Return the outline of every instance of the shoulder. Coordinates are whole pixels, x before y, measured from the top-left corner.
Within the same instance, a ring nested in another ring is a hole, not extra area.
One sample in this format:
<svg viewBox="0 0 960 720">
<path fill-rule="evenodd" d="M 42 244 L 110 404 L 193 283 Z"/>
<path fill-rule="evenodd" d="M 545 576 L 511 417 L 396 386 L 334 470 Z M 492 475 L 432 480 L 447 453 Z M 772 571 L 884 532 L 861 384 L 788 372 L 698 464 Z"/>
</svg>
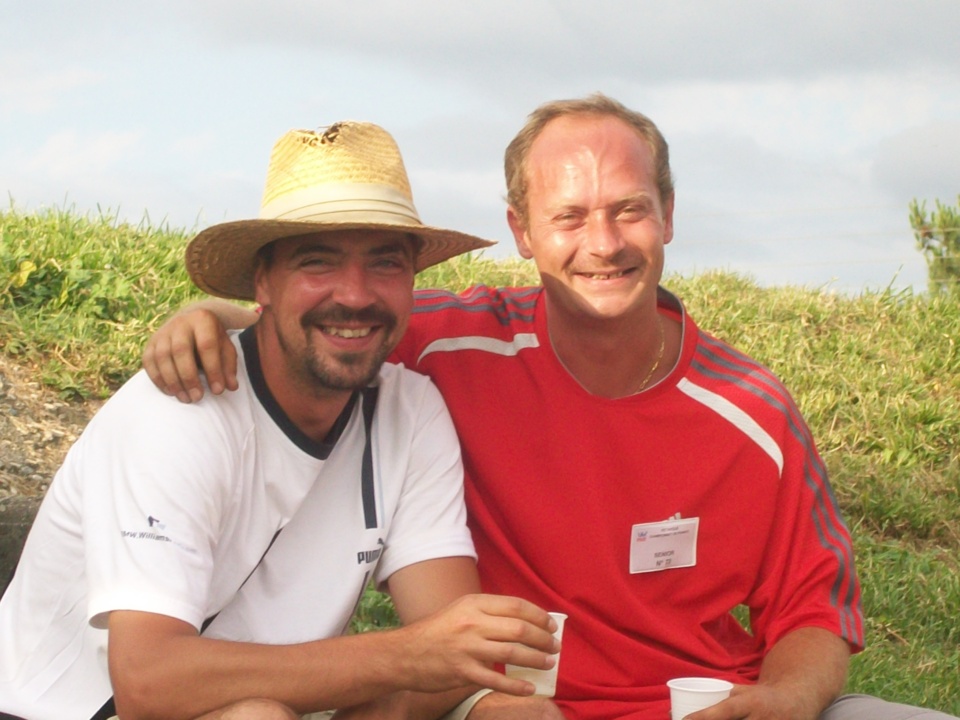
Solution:
<svg viewBox="0 0 960 720">
<path fill-rule="evenodd" d="M 766 365 L 699 327 L 678 297 L 661 287 L 657 293 L 661 311 L 670 314 L 681 323 L 683 330 L 683 344 L 680 363 L 678 389 L 692 396 L 717 396 L 752 414 L 767 407 L 782 410 L 793 408 L 793 401 L 783 383 Z"/>
<path fill-rule="evenodd" d="M 408 331 L 393 357 L 411 367 L 417 367 L 423 351 L 435 343 L 454 338 L 492 338 L 498 340 L 508 340 L 518 333 L 533 333 L 538 304 L 543 289 L 539 287 L 515 288 L 495 288 L 477 286 L 458 294 L 440 290 L 417 291 L 415 308 L 411 316 Z"/>
<path fill-rule="evenodd" d="M 382 457 L 392 457 L 390 465 L 394 470 L 418 463 L 422 464 L 423 458 L 435 458 L 453 452 L 459 457 L 459 444 L 446 403 L 431 379 L 425 375 L 407 369 L 401 365 L 385 363 L 380 370 L 375 419 L 377 430 L 374 435 Z"/>
<path fill-rule="evenodd" d="M 785 386 L 768 366 L 700 327 L 674 296 L 668 296 L 679 311 L 684 330 L 684 357 L 690 359 L 685 374 L 685 380 L 746 403 L 771 403 L 778 406 L 792 405 L 792 400 Z"/>
<path fill-rule="evenodd" d="M 790 392 L 781 381 L 767 366 L 706 332 L 697 331 L 696 346 L 688 369 L 677 388 L 710 412 L 722 417 L 765 448 L 782 469 L 785 455 L 798 449 L 806 455 L 814 455 L 814 442 L 808 427 Z"/>
<path fill-rule="evenodd" d="M 389 362 L 383 364 L 379 372 L 378 409 L 380 413 L 389 412 L 393 414 L 410 415 L 438 405 L 443 405 L 443 401 L 437 388 L 428 376 L 408 369 L 401 364 Z"/>
<path fill-rule="evenodd" d="M 244 441 L 254 420 L 248 393 L 245 389 L 216 396 L 208 391 L 198 403 L 184 404 L 157 389 L 144 371 L 139 371 L 113 395 L 88 424 L 76 445 L 89 450 L 97 448 L 97 456 L 107 452 L 112 455 L 142 458 L 146 463 L 152 458 L 169 464 L 172 456 L 188 454 L 196 460 L 200 457 L 192 448 L 206 448 L 210 456 L 221 456 L 231 448 Z"/>
<path fill-rule="evenodd" d="M 155 508 L 149 513 L 156 515 L 192 517 L 199 514 L 209 517 L 237 491 L 237 472 L 251 464 L 243 462 L 243 449 L 249 445 L 251 430 L 249 416 L 226 411 L 229 407 L 242 404 L 236 398 L 218 397 L 187 405 L 165 395 L 154 387 L 145 373 L 141 372 L 132 378 L 101 408 L 69 451 L 54 483 L 58 488 L 56 496 L 64 507 L 80 508 L 83 496 L 92 498 L 93 506 L 116 507 L 116 518 L 139 518 L 143 507 Z"/>
<path fill-rule="evenodd" d="M 688 375 L 689 379 L 714 391 L 740 398 L 743 402 L 768 404 L 784 410 L 794 404 L 787 388 L 771 369 L 761 362 L 707 332 L 696 329 L 696 343 Z"/>
<path fill-rule="evenodd" d="M 542 287 L 512 287 L 494 288 L 478 285 L 458 294 L 443 290 L 420 290 L 415 292 L 415 301 L 414 316 L 429 317 L 436 314 L 447 313 L 459 316 L 491 315 L 507 320 L 515 318 L 524 319 L 531 319 L 539 297 L 542 291 Z"/>
</svg>

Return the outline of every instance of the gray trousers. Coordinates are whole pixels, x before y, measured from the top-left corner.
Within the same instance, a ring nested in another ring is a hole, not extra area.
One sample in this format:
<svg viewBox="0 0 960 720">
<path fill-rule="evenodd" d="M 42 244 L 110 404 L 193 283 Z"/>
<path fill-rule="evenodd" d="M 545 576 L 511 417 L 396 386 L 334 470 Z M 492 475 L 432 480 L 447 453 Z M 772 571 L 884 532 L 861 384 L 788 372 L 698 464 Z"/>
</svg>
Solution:
<svg viewBox="0 0 960 720">
<path fill-rule="evenodd" d="M 872 696 L 856 694 L 848 694 L 840 697 L 820 715 L 819 720 L 960 720 L 955 716 L 940 712 L 886 701 Z M 469 712 L 477 701 L 489 691 L 481 691 L 450 712 L 443 720 L 469 720 Z M 312 720 L 314 716 L 307 716 Z"/>
<path fill-rule="evenodd" d="M 888 702 L 872 696 L 871 695 L 843 695 L 821 714 L 820 720 L 960 720 L 955 716 L 940 712 L 896 703 Z M 325 720 L 332 716 L 332 711 L 304 716 L 304 720 Z M 446 717 L 457 718 L 463 717 L 463 710 L 469 711 L 472 707 L 472 702 L 469 707 L 455 709 Z"/>
<path fill-rule="evenodd" d="M 820 715 L 820 720 L 959 720 L 954 716 L 941 712 L 885 701 L 871 695 L 842 695 Z"/>
</svg>

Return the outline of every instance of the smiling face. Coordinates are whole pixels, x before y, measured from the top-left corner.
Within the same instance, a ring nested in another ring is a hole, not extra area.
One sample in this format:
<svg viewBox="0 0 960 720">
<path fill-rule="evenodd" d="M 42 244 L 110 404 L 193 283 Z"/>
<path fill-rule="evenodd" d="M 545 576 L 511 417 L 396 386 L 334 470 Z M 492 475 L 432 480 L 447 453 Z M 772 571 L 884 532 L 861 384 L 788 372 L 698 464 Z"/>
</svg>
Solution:
<svg viewBox="0 0 960 720">
<path fill-rule="evenodd" d="M 256 301 L 263 307 L 258 338 L 265 368 L 283 367 L 282 374 L 273 375 L 281 382 L 292 382 L 300 389 L 314 394 L 339 393 L 365 387 L 377 374 L 383 362 L 402 337 L 413 305 L 414 253 L 413 241 L 407 236 L 392 232 L 336 231 L 279 240 L 272 244 L 267 260 L 261 262 L 256 274 Z"/>
<path fill-rule="evenodd" d="M 546 289 L 551 320 L 580 322 L 628 318 L 639 312 L 656 312 L 656 288 L 663 270 L 663 248 L 672 238 L 673 199 L 662 202 L 658 191 L 651 148 L 636 131 L 617 118 L 601 115 L 569 115 L 550 120 L 533 143 L 526 161 L 528 190 L 525 224 L 511 207 L 507 215 L 521 256 L 534 259 Z"/>
</svg>

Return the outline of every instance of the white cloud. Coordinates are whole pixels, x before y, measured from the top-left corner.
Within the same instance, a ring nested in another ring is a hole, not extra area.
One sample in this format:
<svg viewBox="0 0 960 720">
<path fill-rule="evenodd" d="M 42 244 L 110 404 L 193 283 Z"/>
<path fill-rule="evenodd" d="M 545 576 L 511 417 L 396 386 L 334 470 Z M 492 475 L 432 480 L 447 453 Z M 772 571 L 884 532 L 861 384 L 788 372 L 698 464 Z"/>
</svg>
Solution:
<svg viewBox="0 0 960 720">
<path fill-rule="evenodd" d="M 795 83 L 784 80 L 765 82 L 738 83 L 716 82 L 681 83 L 649 93 L 658 123 L 667 135 L 720 131 L 748 136 L 763 147 L 798 158 L 823 159 L 853 152 L 873 145 L 904 127 L 922 123 L 931 116 L 960 117 L 960 78 L 922 78 L 912 74 L 896 74 L 861 77 L 854 82 L 834 77 Z"/>
<path fill-rule="evenodd" d="M 24 161 L 24 167 L 32 173 L 39 175 L 46 175 L 56 180 L 71 180 L 80 186 L 94 178 L 101 179 L 117 167 L 132 160 L 131 154 L 138 153 L 142 134 L 138 132 L 119 133 L 104 133 L 84 138 L 71 129 L 52 135 L 39 150 Z"/>
<path fill-rule="evenodd" d="M 32 66 L 28 58 L 8 54 L 0 58 L 0 75 L 5 79 L 0 86 L 0 116 L 25 115 L 41 115 L 63 106 L 64 95 L 93 86 L 99 79 L 96 73 L 86 68 L 74 66 L 58 69 L 45 69 Z"/>
<path fill-rule="evenodd" d="M 194 158 L 208 153 L 211 149 L 217 145 L 217 134 L 211 131 L 197 133 L 180 136 L 174 139 L 170 147 L 170 152 L 175 155 L 182 158 Z"/>
<path fill-rule="evenodd" d="M 950 122 L 936 122 L 908 128 L 878 143 L 875 150 L 872 174 L 874 182 L 891 196 L 904 201 L 913 198 L 932 200 L 937 198 L 952 205 L 960 194 L 960 119 Z"/>
<path fill-rule="evenodd" d="M 623 77 L 654 84 L 709 78 L 729 81 L 778 78 L 807 79 L 819 76 L 890 70 L 925 69 L 941 64 L 960 70 L 960 59 L 953 49 L 960 30 L 960 14 L 953 0 L 916 0 L 906 7 L 897 0 L 809 0 L 803 4 L 772 3 L 767 0 L 678 0 L 668 3 L 560 0 L 488 0 L 482 4 L 428 0 L 394 3 L 366 0 L 324 5 L 287 0 L 267 4 L 253 0 L 193 0 L 179 3 L 179 21 L 188 21 L 225 44 L 293 43 L 313 48 L 332 48 L 392 59 L 437 73 L 453 72 L 489 87 L 508 75 L 483 76 L 480 66 L 500 68 L 515 80 L 524 77 L 544 78 Z"/>
</svg>

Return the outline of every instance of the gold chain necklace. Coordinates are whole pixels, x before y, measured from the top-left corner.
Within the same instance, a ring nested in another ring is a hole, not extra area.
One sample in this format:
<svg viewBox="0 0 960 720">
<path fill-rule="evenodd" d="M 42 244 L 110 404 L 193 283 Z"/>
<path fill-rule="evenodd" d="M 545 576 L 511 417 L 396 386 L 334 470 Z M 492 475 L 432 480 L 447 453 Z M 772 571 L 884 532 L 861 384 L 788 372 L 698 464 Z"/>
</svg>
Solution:
<svg viewBox="0 0 960 720">
<path fill-rule="evenodd" d="M 659 348 L 656 359 L 634 394 L 638 394 L 644 390 L 658 368 L 663 356 L 665 345 L 665 336 L 662 319 L 658 313 L 657 315 L 660 339 Z"/>
</svg>

